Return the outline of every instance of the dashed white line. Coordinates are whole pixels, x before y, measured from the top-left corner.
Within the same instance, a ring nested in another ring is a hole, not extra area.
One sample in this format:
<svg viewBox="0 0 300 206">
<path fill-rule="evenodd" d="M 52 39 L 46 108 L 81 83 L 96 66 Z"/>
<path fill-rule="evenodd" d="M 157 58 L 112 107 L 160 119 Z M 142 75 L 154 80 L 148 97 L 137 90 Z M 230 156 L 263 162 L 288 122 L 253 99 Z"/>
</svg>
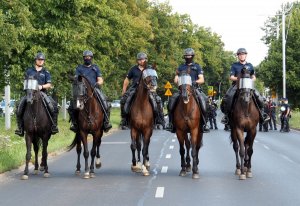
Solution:
<svg viewBox="0 0 300 206">
<path fill-rule="evenodd" d="M 175 142 L 175 139 L 172 139 L 172 142 Z"/>
<path fill-rule="evenodd" d="M 174 145 L 170 145 L 169 149 L 174 149 Z"/>
<path fill-rule="evenodd" d="M 166 159 L 170 159 L 171 158 L 171 154 L 166 154 Z"/>
<path fill-rule="evenodd" d="M 264 145 L 263 146 L 264 148 L 268 150 L 270 150 L 270 148 L 268 146 Z"/>
<path fill-rule="evenodd" d="M 163 166 L 161 170 L 161 173 L 167 173 L 168 167 L 169 166 Z"/>
<path fill-rule="evenodd" d="M 164 187 L 157 187 L 155 195 L 155 198 L 163 198 L 164 194 Z"/>
<path fill-rule="evenodd" d="M 290 159 L 290 158 L 286 156 L 281 154 L 282 157 L 288 161 L 292 163 L 294 163 L 294 161 Z"/>
</svg>

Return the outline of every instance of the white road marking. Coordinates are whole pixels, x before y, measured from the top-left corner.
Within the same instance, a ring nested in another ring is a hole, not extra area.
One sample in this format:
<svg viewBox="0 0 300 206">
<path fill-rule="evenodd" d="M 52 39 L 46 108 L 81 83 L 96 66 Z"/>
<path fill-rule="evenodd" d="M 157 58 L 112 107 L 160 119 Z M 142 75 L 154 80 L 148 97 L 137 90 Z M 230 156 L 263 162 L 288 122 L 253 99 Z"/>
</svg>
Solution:
<svg viewBox="0 0 300 206">
<path fill-rule="evenodd" d="M 174 145 L 170 145 L 169 149 L 174 149 Z"/>
<path fill-rule="evenodd" d="M 260 142 L 259 141 L 255 139 L 254 142 L 256 143 Z"/>
<path fill-rule="evenodd" d="M 288 161 L 292 163 L 294 163 L 294 161 L 290 159 L 290 158 L 286 156 L 281 154 L 282 157 Z"/>
<path fill-rule="evenodd" d="M 164 187 L 157 187 L 155 195 L 155 198 L 163 198 L 164 194 Z"/>
<path fill-rule="evenodd" d="M 168 167 L 169 166 L 163 166 L 161 170 L 161 173 L 167 173 Z"/>
<path fill-rule="evenodd" d="M 263 146 L 264 148 L 268 150 L 270 150 L 270 148 L 268 146 L 264 145 Z"/>
<path fill-rule="evenodd" d="M 172 139 L 172 142 L 175 142 L 175 139 Z"/>
<path fill-rule="evenodd" d="M 171 154 L 167 154 L 166 157 L 166 159 L 170 159 L 171 158 Z"/>
</svg>

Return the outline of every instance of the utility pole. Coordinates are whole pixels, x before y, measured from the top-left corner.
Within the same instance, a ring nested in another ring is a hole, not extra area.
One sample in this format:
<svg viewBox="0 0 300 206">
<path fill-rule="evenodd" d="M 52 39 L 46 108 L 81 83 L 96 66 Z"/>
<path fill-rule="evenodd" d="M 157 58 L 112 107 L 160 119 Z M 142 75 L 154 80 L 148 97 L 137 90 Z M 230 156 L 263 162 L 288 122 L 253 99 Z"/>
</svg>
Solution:
<svg viewBox="0 0 300 206">
<path fill-rule="evenodd" d="M 286 60 L 285 55 L 286 45 L 285 28 L 285 14 L 284 5 L 282 5 L 282 58 L 283 80 L 283 98 L 286 98 Z"/>
</svg>

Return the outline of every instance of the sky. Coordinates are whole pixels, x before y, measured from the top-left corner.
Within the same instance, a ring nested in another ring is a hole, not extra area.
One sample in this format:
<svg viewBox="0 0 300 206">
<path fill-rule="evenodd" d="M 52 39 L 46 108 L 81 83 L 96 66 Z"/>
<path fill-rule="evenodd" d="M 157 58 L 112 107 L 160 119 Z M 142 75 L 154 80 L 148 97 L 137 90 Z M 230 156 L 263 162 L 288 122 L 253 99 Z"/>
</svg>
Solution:
<svg viewBox="0 0 300 206">
<path fill-rule="evenodd" d="M 194 23 L 200 26 L 209 27 L 211 31 L 217 33 L 221 38 L 225 45 L 225 50 L 236 52 L 238 48 L 244 47 L 248 52 L 247 61 L 252 63 L 255 66 L 261 62 L 267 54 L 268 48 L 260 39 L 264 36 L 264 32 L 261 29 L 268 17 L 272 17 L 275 16 L 276 12 L 280 10 L 283 3 L 292 2 L 287 0 L 160 0 L 157 2 L 169 2 L 173 9 L 173 11 L 182 14 L 189 14 L 193 22 Z"/>
</svg>

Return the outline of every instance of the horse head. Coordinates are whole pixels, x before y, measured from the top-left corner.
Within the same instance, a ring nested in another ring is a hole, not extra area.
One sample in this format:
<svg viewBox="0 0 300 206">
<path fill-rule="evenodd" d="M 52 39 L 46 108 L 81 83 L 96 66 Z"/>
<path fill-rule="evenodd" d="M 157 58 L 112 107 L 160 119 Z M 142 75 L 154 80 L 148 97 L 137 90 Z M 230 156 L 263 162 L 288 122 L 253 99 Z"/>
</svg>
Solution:
<svg viewBox="0 0 300 206">
<path fill-rule="evenodd" d="M 26 92 L 26 97 L 27 103 L 33 104 L 34 100 L 37 100 L 37 95 L 36 95 L 39 90 L 39 85 L 37 80 L 35 76 L 28 76 L 24 81 L 24 89 Z"/>
<path fill-rule="evenodd" d="M 243 69 L 242 69 L 237 82 L 237 86 L 239 93 L 242 97 L 243 101 L 247 103 L 251 100 L 251 92 L 254 88 L 254 83 L 252 79 L 251 78 L 250 71 L 246 68 L 248 67 L 243 67 Z"/>
<path fill-rule="evenodd" d="M 85 80 L 83 76 L 79 75 L 80 76 L 75 76 L 75 78 L 73 80 L 72 90 L 72 94 L 74 102 L 74 108 L 77 109 L 82 110 L 84 107 L 85 100 L 87 95 L 87 85 L 85 85 L 89 82 L 85 81 Z"/>
<path fill-rule="evenodd" d="M 158 78 L 156 70 L 150 67 L 145 69 L 144 69 L 142 73 L 142 76 L 143 82 L 146 88 L 151 92 L 155 92 L 157 88 L 157 80 Z"/>
<path fill-rule="evenodd" d="M 187 73 L 183 73 L 178 76 L 178 84 L 180 92 L 181 97 L 183 98 L 183 102 L 188 105 L 191 94 L 192 83 L 191 76 Z"/>
</svg>

